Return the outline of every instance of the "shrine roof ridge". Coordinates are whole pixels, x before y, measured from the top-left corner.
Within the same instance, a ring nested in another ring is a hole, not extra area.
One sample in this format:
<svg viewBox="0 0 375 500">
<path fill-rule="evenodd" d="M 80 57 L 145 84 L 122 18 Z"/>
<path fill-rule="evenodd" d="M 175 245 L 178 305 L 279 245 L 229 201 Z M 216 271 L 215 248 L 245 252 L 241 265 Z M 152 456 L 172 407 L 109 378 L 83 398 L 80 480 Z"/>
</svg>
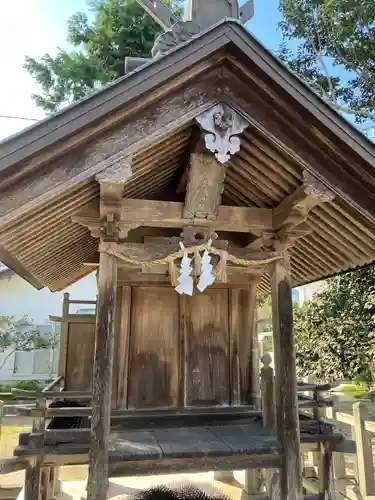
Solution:
<svg viewBox="0 0 375 500">
<path fill-rule="evenodd" d="M 375 144 L 341 115 L 302 80 L 299 76 L 292 72 L 251 34 L 244 27 L 239 20 L 227 18 L 208 28 L 184 43 L 172 49 L 165 55 L 158 57 L 83 99 L 72 104 L 16 134 L 0 142 L 0 172 L 53 144 L 77 132 L 91 122 L 99 119 L 168 80 L 185 69 L 188 65 L 192 65 L 230 45 L 234 45 L 246 55 L 265 73 L 272 73 L 274 80 L 305 108 L 328 126 L 334 134 L 346 144 L 350 146 L 368 162 L 375 164 Z M 139 91 L 139 85 L 145 86 Z"/>
</svg>

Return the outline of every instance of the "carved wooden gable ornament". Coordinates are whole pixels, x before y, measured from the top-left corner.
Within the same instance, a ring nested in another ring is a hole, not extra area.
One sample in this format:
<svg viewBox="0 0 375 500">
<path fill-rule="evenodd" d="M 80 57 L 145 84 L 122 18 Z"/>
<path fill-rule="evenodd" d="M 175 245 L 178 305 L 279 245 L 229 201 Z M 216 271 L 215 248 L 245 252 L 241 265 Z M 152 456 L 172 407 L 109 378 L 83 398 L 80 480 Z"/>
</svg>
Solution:
<svg viewBox="0 0 375 500">
<path fill-rule="evenodd" d="M 232 108 L 226 104 L 220 103 L 196 117 L 196 121 L 204 132 L 205 144 L 208 150 L 215 154 L 217 161 L 222 164 L 227 163 L 234 154 L 240 150 L 240 138 L 238 137 L 244 130 L 248 126 L 248 122 Z"/>
</svg>

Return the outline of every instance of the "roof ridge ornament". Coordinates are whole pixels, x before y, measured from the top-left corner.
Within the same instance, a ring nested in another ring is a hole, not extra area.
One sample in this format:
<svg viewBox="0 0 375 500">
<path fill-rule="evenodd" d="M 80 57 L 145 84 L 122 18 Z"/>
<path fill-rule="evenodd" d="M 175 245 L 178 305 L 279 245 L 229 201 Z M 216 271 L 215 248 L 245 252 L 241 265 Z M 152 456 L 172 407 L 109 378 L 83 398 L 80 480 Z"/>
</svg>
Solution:
<svg viewBox="0 0 375 500">
<path fill-rule="evenodd" d="M 180 20 L 175 24 L 167 31 L 159 36 L 155 41 L 154 45 L 152 49 L 152 58 L 159 57 L 173 48 L 189 40 L 195 36 L 200 32 L 199 26 L 193 21 L 184 21 Z"/>
<path fill-rule="evenodd" d="M 163 4 L 161 0 L 136 0 L 153 18 L 153 19 L 166 31 L 158 37 L 152 50 L 152 57 L 157 57 L 192 38 L 193 36 L 226 18 L 237 19 L 244 24 L 252 18 L 254 14 L 254 0 L 248 0 L 241 6 L 238 5 L 238 0 L 186 0 L 183 19 L 178 18 Z M 142 62 L 137 58 L 127 58 L 126 63 L 126 69 L 131 70 L 148 61 L 146 59 Z"/>
<path fill-rule="evenodd" d="M 231 156 L 238 152 L 241 144 L 238 136 L 243 132 L 249 123 L 236 111 L 228 105 L 224 103 L 220 103 L 205 111 L 196 117 L 196 121 L 204 132 L 205 145 L 208 150 L 214 153 L 216 158 L 219 163 L 224 164 L 230 160 Z"/>
</svg>

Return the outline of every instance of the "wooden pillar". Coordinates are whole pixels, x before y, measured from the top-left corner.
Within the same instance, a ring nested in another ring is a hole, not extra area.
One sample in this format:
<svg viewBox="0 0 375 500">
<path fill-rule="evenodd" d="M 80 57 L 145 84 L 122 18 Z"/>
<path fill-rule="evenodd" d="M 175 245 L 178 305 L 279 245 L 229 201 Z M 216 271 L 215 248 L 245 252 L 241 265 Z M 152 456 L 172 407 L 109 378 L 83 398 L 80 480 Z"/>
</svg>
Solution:
<svg viewBox="0 0 375 500">
<path fill-rule="evenodd" d="M 88 500 L 106 500 L 108 487 L 108 449 L 110 430 L 111 406 L 115 327 L 115 313 L 117 278 L 117 265 L 115 257 L 101 253 L 100 259 L 96 324 L 92 398 L 92 415 L 89 458 Z"/>
<path fill-rule="evenodd" d="M 282 468 L 280 472 L 280 491 L 282 500 L 300 500 L 303 496 L 301 463 L 298 406 L 297 395 L 296 360 L 293 336 L 293 322 L 292 291 L 289 259 L 278 260 L 273 266 L 272 287 L 272 306 L 275 364 L 275 389 L 277 430 L 281 445 L 283 455 L 282 460 Z"/>
<path fill-rule="evenodd" d="M 35 456 L 30 461 L 25 472 L 25 479 L 24 500 L 40 500 L 41 496 L 41 484 L 42 474 L 44 438 L 46 415 L 46 400 L 43 398 L 36 400 L 36 409 L 41 410 L 42 416 L 34 417 L 32 431 L 34 436 L 29 438 L 29 448 L 34 451 Z"/>
</svg>

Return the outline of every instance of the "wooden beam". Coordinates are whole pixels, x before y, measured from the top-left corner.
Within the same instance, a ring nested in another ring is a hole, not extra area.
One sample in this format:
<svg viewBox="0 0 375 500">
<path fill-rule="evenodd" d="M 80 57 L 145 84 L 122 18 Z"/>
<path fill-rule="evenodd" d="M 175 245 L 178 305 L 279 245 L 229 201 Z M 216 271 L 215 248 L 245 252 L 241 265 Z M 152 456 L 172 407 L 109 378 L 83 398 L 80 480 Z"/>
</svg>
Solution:
<svg viewBox="0 0 375 500">
<path fill-rule="evenodd" d="M 167 258 L 172 253 L 180 250 L 180 247 L 178 243 L 161 244 L 152 244 L 126 243 L 102 242 L 101 243 L 99 248 L 101 252 L 106 251 L 112 251 L 124 254 L 128 258 L 141 262 L 145 262 L 155 260 Z M 244 248 L 231 248 L 229 253 L 240 259 L 244 259 L 256 261 L 260 261 L 278 256 L 278 252 L 264 251 L 254 251 Z"/>
<path fill-rule="evenodd" d="M 282 467 L 280 471 L 281 500 L 299 500 L 303 498 L 300 443 L 299 434 L 299 426 L 296 369 L 295 365 L 296 361 L 293 337 L 293 315 L 291 278 L 289 261 L 287 259 L 277 261 L 273 264 L 272 287 L 272 308 L 275 358 L 275 386 L 277 430 L 282 448 Z"/>
<path fill-rule="evenodd" d="M 165 274 L 146 274 L 136 270 L 131 270 L 119 267 L 118 272 L 118 284 L 133 286 L 162 286 L 171 287 L 171 278 Z M 247 289 L 252 286 L 256 286 L 259 282 L 259 275 L 255 274 L 247 274 L 235 271 L 229 267 L 228 272 L 228 283 L 215 283 L 209 287 L 211 288 L 224 289 L 238 288 Z"/>
<path fill-rule="evenodd" d="M 121 218 L 119 222 L 119 226 L 122 231 L 128 228 L 135 228 L 141 226 L 175 228 L 196 225 L 204 227 L 214 227 L 216 231 L 241 232 L 263 231 L 272 229 L 272 209 L 240 207 L 219 206 L 217 220 L 199 219 L 186 219 L 183 214 L 184 212 L 184 204 L 179 202 L 171 202 L 135 199 L 122 199 L 122 205 Z M 86 210 L 72 216 L 72 220 L 90 229 L 95 237 L 100 227 L 100 214 L 95 210 Z"/>
<path fill-rule="evenodd" d="M 114 351 L 115 325 L 115 312 L 117 281 L 117 266 L 116 259 L 109 255 L 102 253 L 100 257 L 100 267 L 98 285 L 98 296 L 93 375 L 91 434 L 89 457 L 88 500 L 106 500 L 108 487 L 108 458 L 111 415 L 111 400 Z"/>
<path fill-rule="evenodd" d="M 183 213 L 183 218 L 188 219 L 201 219 L 216 220 L 218 216 L 222 193 L 224 189 L 224 183 L 226 171 L 225 167 L 217 162 L 213 154 L 195 152 L 190 154 L 190 167 L 188 173 L 188 180 L 186 189 L 185 202 Z"/>
</svg>

